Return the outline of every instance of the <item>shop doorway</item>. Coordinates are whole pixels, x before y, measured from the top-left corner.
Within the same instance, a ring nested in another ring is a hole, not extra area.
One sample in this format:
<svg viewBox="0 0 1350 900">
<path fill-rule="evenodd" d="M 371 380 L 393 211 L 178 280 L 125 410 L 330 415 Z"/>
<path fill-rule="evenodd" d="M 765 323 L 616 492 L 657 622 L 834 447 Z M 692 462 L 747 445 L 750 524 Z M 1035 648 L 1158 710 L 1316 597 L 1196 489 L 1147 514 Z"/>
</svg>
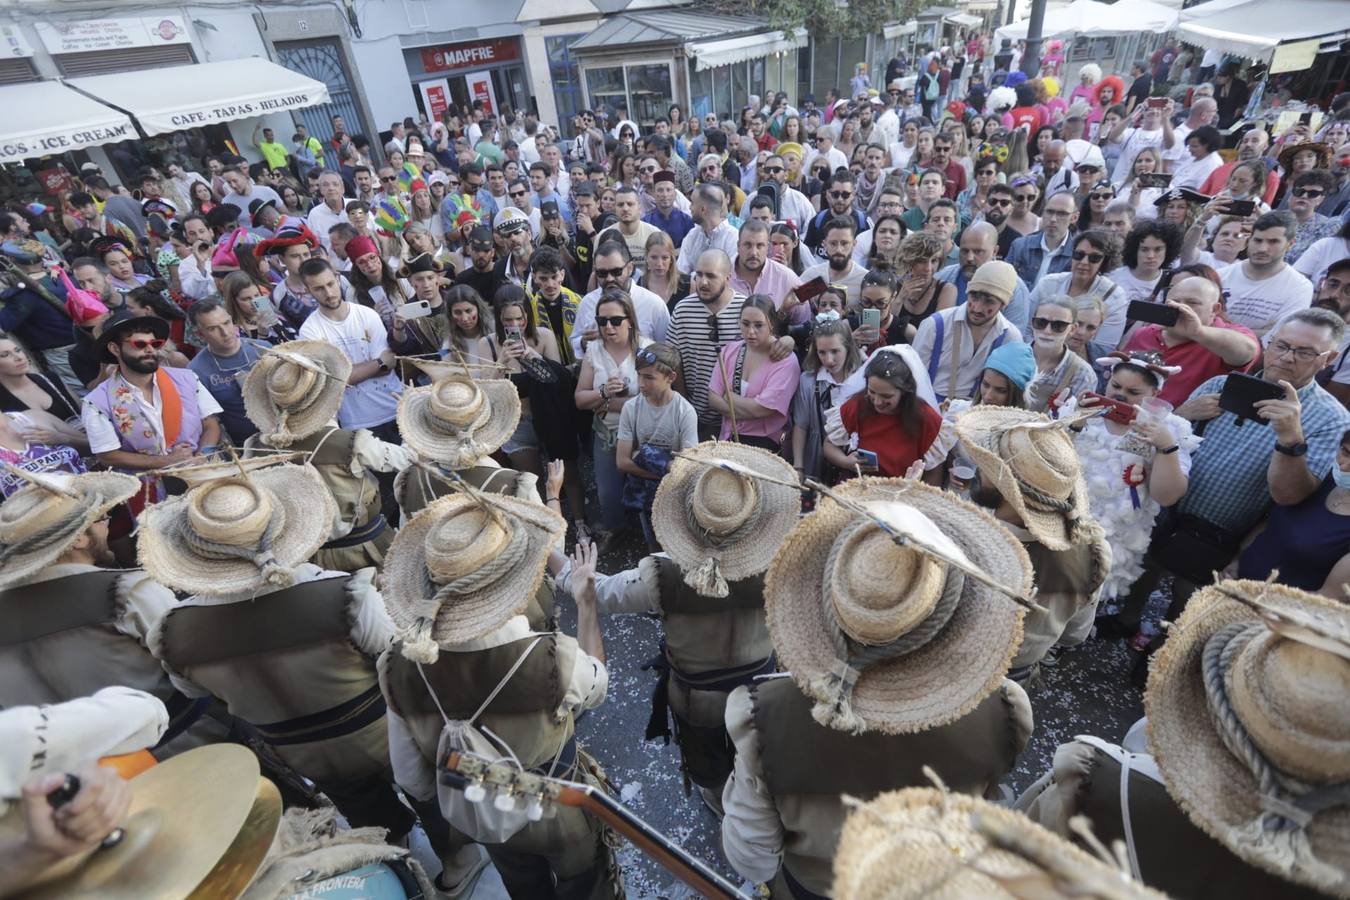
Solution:
<svg viewBox="0 0 1350 900">
<path fill-rule="evenodd" d="M 338 42 L 332 38 L 276 43 L 277 61 L 283 66 L 324 83 L 328 88 L 330 99 L 329 103 L 298 109 L 294 113 L 312 136 L 317 137 L 324 146 L 324 155 L 327 168 L 338 169 L 339 161 L 330 143 L 332 132 L 331 120 L 334 115 L 342 116 L 350 134 L 363 133 L 375 141 L 379 137 L 370 132 L 360 113 Z M 290 135 L 285 135 L 285 143 L 289 144 Z"/>
</svg>

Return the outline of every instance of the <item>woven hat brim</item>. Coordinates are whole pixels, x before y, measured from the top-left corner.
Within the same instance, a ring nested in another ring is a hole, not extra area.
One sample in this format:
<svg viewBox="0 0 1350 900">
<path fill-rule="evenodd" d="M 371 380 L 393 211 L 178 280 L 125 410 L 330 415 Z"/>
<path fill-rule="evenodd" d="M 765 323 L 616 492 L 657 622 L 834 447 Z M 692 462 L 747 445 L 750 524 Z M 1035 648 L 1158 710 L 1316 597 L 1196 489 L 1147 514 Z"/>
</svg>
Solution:
<svg viewBox="0 0 1350 900">
<path fill-rule="evenodd" d="M 1046 419 L 1042 415 L 1017 408 L 974 406 L 956 418 L 956 432 L 963 448 L 975 464 L 982 477 L 990 480 L 1016 512 L 1026 528 L 1041 543 L 1053 551 L 1068 550 L 1071 544 L 1070 514 L 1033 508 L 1027 504 L 1011 467 L 1003 458 L 999 446 L 999 436 L 1012 426 Z M 1086 487 L 1080 475 L 1074 487 L 1073 497 L 1078 515 L 1088 515 Z"/>
<path fill-rule="evenodd" d="M 201 555 L 181 538 L 180 528 L 187 529 L 188 495 L 184 494 L 148 507 L 142 515 L 138 551 L 139 564 L 157 581 L 177 591 L 194 594 L 221 595 L 248 591 L 265 585 L 261 572 L 249 559 L 213 559 Z M 283 464 L 250 472 L 248 480 L 271 493 L 274 502 L 280 503 L 285 516 L 285 525 L 273 540 L 270 550 L 280 566 L 292 568 L 310 559 L 328 538 L 338 514 L 336 503 L 317 470 L 308 465 Z"/>
<path fill-rule="evenodd" d="M 481 457 L 448 435 L 428 428 L 423 419 L 434 386 L 405 389 L 398 405 L 397 420 L 403 442 L 426 460 L 436 462 L 453 469 L 466 468 L 476 463 Z M 522 410 L 516 386 L 508 379 L 482 379 L 475 382 L 484 395 L 491 411 L 482 427 L 471 434 L 475 442 L 488 448 L 487 453 L 495 452 L 512 436 L 519 422 Z"/>
<path fill-rule="evenodd" d="M 1210 586 L 1192 596 L 1151 665 L 1144 701 L 1149 745 L 1170 794 L 1194 824 L 1246 862 L 1289 881 L 1291 876 L 1232 838 L 1232 831 L 1254 820 L 1261 812 L 1258 783 L 1246 766 L 1227 750 L 1209 712 L 1201 669 L 1204 647 L 1209 638 L 1229 624 L 1258 620 L 1255 611 Z M 1317 858 L 1350 874 L 1350 808 L 1340 806 L 1316 814 L 1306 831 Z M 1227 588 L 1251 597 L 1263 593 L 1267 606 L 1296 608 L 1314 606 L 1343 617 L 1344 605 L 1328 598 L 1281 586 L 1251 581 L 1225 582 Z M 1350 896 L 1350 880 L 1343 881 L 1340 896 Z M 1327 887 L 1309 884 L 1324 891 Z"/>
<path fill-rule="evenodd" d="M 483 637 L 526 609 L 542 580 L 550 551 L 567 527 L 562 517 L 539 504 L 503 495 L 493 495 L 484 499 L 515 519 L 515 526 L 527 529 L 528 547 L 520 563 L 499 580 L 483 589 L 442 604 L 432 630 L 432 638 L 440 645 L 455 645 Z M 386 606 L 396 627 L 402 630 L 410 627 L 417 618 L 415 603 L 428 595 L 424 581 L 426 536 L 447 510 L 458 504 L 475 501 L 462 494 L 451 494 L 434 501 L 420 511 L 398 531 L 385 556 L 383 575 Z"/>
<path fill-rule="evenodd" d="M 928 644 L 906 656 L 867 667 L 858 679 L 852 694 L 852 707 L 870 729 L 893 734 L 914 733 L 947 724 L 971 712 L 1000 685 L 1022 640 L 1024 609 L 1003 594 L 967 577 L 959 604 L 950 621 Z M 800 521 L 784 541 L 769 570 L 765 587 L 767 625 L 782 668 L 790 672 L 798 687 L 814 699 L 813 685 L 837 666 L 822 603 L 822 579 L 833 539 L 859 515 L 823 497 L 815 513 Z M 982 509 L 935 488 L 905 479 L 865 479 L 850 483 L 839 490 L 855 501 L 882 500 L 909 504 L 927 516 L 964 551 L 970 562 L 997 582 L 1027 597 L 1032 590 L 1032 565 L 1020 541 Z"/>
<path fill-rule="evenodd" d="M 88 496 L 95 494 L 101 495 L 104 500 L 86 508 L 88 522 L 94 523 L 112 508 L 134 496 L 141 487 L 139 479 L 134 476 L 115 472 L 90 472 L 71 477 L 66 483 Z M 48 566 L 61 556 L 84 532 L 77 532 L 70 535 L 68 540 L 56 542 L 30 551 L 18 551 L 6 557 L 4 568 L 0 573 L 0 588 L 26 580 L 30 576 Z M 34 485 L 21 490 L 45 490 Z"/>
<path fill-rule="evenodd" d="M 319 395 L 315 401 L 303 410 L 289 414 L 286 419 L 286 429 L 298 439 L 313 434 L 337 416 L 353 365 L 340 348 L 323 341 L 291 341 L 283 346 L 285 351 L 304 356 L 315 362 L 328 376 L 319 379 L 315 389 Z M 242 394 L 247 417 L 256 424 L 264 441 L 277 430 L 281 420 L 281 410 L 273 400 L 267 387 L 267 378 L 272 369 L 284 361 L 274 354 L 265 353 L 254 365 L 244 380 Z"/>
<path fill-rule="evenodd" d="M 717 549 L 710 548 L 688 525 L 687 489 L 708 467 L 691 459 L 676 457 L 666 475 L 661 480 L 652 507 L 652 525 L 665 552 L 685 571 L 692 571 L 710 557 L 717 557 L 723 578 L 734 581 L 761 574 L 768 568 L 782 541 L 797 522 L 801 510 L 800 491 L 761 480 L 755 483 L 763 499 L 760 520 L 743 538 Z M 762 449 L 732 442 L 708 441 L 687 450 L 686 455 L 705 460 L 725 459 L 780 481 L 795 482 L 797 477 L 791 465 L 781 457 Z"/>
<path fill-rule="evenodd" d="M 931 900 L 968 900 L 972 898 L 1016 898 L 1004 885 L 1029 877 L 1037 884 L 1048 875 L 1025 854 L 1000 849 L 974 827 L 974 819 L 1013 834 L 1017 843 L 1039 858 L 1054 859 L 1073 871 L 1078 885 L 1091 880 L 1110 885 L 1112 897 L 1163 900 L 1164 895 L 1124 878 L 1120 872 L 1023 815 L 975 797 L 927 788 L 911 788 L 883 794 L 850 814 L 843 827 L 835 859 L 832 896 L 838 900 L 892 900 L 896 897 L 927 898 Z M 1096 891 L 1083 891 L 1084 896 L 1102 896 Z"/>
</svg>

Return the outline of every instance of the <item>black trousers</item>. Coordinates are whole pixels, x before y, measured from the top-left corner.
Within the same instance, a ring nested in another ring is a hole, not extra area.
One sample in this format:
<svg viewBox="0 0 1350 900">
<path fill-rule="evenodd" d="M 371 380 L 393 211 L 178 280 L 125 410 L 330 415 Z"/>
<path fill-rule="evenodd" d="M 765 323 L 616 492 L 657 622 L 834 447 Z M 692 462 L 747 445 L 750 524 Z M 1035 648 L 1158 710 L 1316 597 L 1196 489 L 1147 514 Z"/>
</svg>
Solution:
<svg viewBox="0 0 1350 900">
<path fill-rule="evenodd" d="M 398 842 L 407 835 L 419 820 L 433 849 L 442 861 L 448 861 L 461 847 L 473 842 L 445 821 L 436 798 L 421 802 L 408 795 L 408 805 L 404 803 L 390 771 L 386 777 L 373 776 L 363 781 L 338 784 L 322 783 L 318 785 L 353 827 L 377 826 L 387 829 L 389 842 Z"/>
</svg>

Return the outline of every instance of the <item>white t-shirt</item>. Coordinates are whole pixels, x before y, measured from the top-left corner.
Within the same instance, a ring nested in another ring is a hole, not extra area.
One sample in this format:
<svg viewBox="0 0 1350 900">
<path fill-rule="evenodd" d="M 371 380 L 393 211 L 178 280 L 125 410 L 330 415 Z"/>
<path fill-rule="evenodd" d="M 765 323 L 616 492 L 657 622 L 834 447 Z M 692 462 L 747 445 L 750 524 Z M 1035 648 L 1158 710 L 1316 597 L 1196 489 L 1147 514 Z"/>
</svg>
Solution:
<svg viewBox="0 0 1350 900">
<path fill-rule="evenodd" d="M 1223 165 L 1223 160 L 1217 152 L 1212 152 L 1198 160 L 1193 158 L 1187 149 L 1185 159 L 1181 161 L 1175 166 L 1173 176 L 1168 189 L 1186 187 L 1198 190 L 1214 171 Z"/>
<path fill-rule="evenodd" d="M 1128 128 L 1122 135 L 1122 149 L 1112 176 L 1112 182 L 1119 187 L 1128 177 L 1135 159 L 1140 152 L 1149 147 L 1157 147 L 1161 154 L 1163 147 L 1164 130 L 1160 127 L 1153 131 L 1146 131 L 1141 128 Z"/>
<path fill-rule="evenodd" d="M 1317 240 L 1309 246 L 1293 265 L 1294 269 L 1315 284 L 1329 267 L 1340 260 L 1350 256 L 1350 248 L 1346 239 L 1336 236 L 1331 236 Z"/>
<path fill-rule="evenodd" d="M 374 360 L 388 349 L 386 329 L 376 312 L 368 306 L 346 303 L 348 314 L 342 322 L 334 321 L 317 310 L 305 319 L 298 332 L 298 337 L 303 340 L 321 340 L 340 348 L 354 365 Z M 385 424 L 395 418 L 402 384 L 394 372 L 389 372 L 346 387 L 338 415 L 339 426 L 347 429 L 370 428 Z"/>
<path fill-rule="evenodd" d="M 1157 283 L 1158 278 L 1148 281 L 1141 280 L 1133 275 L 1127 266 L 1122 266 L 1107 274 L 1108 279 L 1117 285 L 1117 292 L 1125 294 L 1125 299 L 1113 298 L 1123 305 L 1135 300 L 1145 301 L 1149 299 Z"/>
<path fill-rule="evenodd" d="M 1225 308 L 1225 316 L 1230 322 L 1248 327 L 1260 337 L 1288 313 L 1311 306 L 1313 287 L 1310 281 L 1291 266 L 1285 265 L 1277 275 L 1258 281 L 1250 280 L 1244 273 L 1244 263 L 1238 262 L 1219 271 L 1224 290 L 1228 293 Z"/>
</svg>

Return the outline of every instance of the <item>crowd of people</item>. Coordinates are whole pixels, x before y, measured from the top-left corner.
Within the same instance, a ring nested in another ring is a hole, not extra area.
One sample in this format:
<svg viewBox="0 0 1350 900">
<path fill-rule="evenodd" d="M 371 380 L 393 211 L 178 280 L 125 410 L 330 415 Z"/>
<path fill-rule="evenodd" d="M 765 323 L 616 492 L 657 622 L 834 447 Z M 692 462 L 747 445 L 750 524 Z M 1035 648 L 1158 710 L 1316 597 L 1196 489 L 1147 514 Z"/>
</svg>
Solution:
<svg viewBox="0 0 1350 900">
<path fill-rule="evenodd" d="M 117 188 L 90 162 L 56 208 L 33 197 L 0 213 L 7 285 L 0 302 L 0 590 L 25 609 L 0 642 L 0 706 L 55 704 L 123 685 L 164 701 L 156 754 L 248 735 L 274 765 L 323 792 L 353 826 L 382 825 L 395 841 L 420 822 L 443 865 L 435 889 L 464 897 L 490 858 L 513 898 L 614 896 L 620 880 L 603 826 L 577 809 L 540 821 L 476 807 L 435 779 L 447 747 L 508 755 L 524 770 L 603 785 L 604 770 L 575 737 L 575 716 L 603 702 L 608 682 L 600 615 L 657 615 L 664 631 L 650 737 L 676 737 L 686 783 L 721 820 L 724 854 L 738 874 L 782 897 L 827 897 L 848 795 L 926 784 L 925 764 L 952 790 L 994 797 L 1033 731 L 1029 694 L 1063 648 L 1123 639 L 1149 685 L 1150 738 L 1077 739 L 1017 807 L 1067 838 L 1073 813 L 1088 814 L 1102 839 L 1124 835 L 1136 879 L 1179 896 L 1288 896 L 1291 889 L 1347 891 L 1344 783 L 1346 658 L 1345 588 L 1350 576 L 1350 93 L 1278 134 L 1242 117 L 1247 88 L 1238 63 L 1161 49 L 1124 78 L 1087 64 L 1070 90 L 1051 49 L 1037 78 L 1016 71 L 1015 49 L 978 40 L 921 57 L 913 86 L 896 68 L 877 89 L 861 70 L 844 97 L 751 97 L 739 111 L 688 118 L 679 106 L 643 128 L 623 108 L 582 111 L 568 140 L 531 115 L 473 107 L 396 123 L 374 146 L 335 116 L 331 136 L 254 134 L 262 157 L 162 155 Z M 1123 824 L 1103 812 L 1129 776 L 1167 786 Z M 609 551 L 631 539 L 650 554 L 628 572 L 600 573 Z M 577 635 L 557 631 L 554 591 L 577 605 Z M 1234 646 L 1215 666 L 1245 673 L 1211 685 L 1212 643 Z M 1204 791 L 1236 795 L 1217 811 Z"/>
</svg>

